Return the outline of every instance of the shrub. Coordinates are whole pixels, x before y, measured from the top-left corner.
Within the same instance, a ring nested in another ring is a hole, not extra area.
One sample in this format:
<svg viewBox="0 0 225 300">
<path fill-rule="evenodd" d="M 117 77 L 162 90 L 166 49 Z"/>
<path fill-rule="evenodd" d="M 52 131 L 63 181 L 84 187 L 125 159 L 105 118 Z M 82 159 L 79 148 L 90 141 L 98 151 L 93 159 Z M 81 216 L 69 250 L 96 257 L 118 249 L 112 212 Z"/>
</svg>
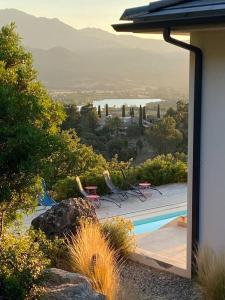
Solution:
<svg viewBox="0 0 225 300">
<path fill-rule="evenodd" d="M 45 234 L 41 231 L 33 230 L 29 230 L 29 234 L 32 238 L 33 240 L 39 244 L 40 249 L 44 254 L 44 255 L 49 261 L 49 267 L 56 268 L 64 268 L 66 267 L 68 269 L 67 263 L 68 259 L 68 250 L 67 245 L 64 239 L 56 237 L 53 239 L 48 239 Z"/>
<path fill-rule="evenodd" d="M 158 156 L 153 159 L 149 159 L 139 166 L 137 167 L 130 167 L 130 163 L 118 163 L 115 157 L 108 165 L 111 176 L 113 181 L 116 186 L 122 189 L 127 189 L 127 187 L 120 170 L 123 169 L 127 176 L 128 182 L 133 183 L 133 184 L 142 181 L 146 181 L 150 182 L 154 185 L 159 185 L 172 183 L 185 182 L 187 181 L 187 163 L 185 162 L 186 156 L 182 154 L 177 153 L 174 155 L 170 155 L 172 154 Z M 74 177 L 67 177 L 64 179 L 60 180 L 53 186 L 54 196 L 56 200 L 61 200 L 69 198 L 81 196 Z M 101 195 L 107 194 L 109 192 L 102 174 L 102 171 L 97 168 L 84 173 L 80 177 L 81 181 L 84 187 L 88 185 L 94 185 L 98 187 L 97 192 Z"/>
<path fill-rule="evenodd" d="M 28 233 L 18 236 L 9 233 L 3 236 L 2 237 L 0 245 L 0 280 L 3 284 L 3 291 L 4 299 L 19 300 L 25 299 L 27 297 L 35 290 L 35 286 L 38 285 L 43 277 L 43 273 L 45 269 L 50 263 L 49 259 L 46 258 L 44 253 L 41 251 L 39 243 L 35 241 L 34 237 Z M 35 291 L 38 292 L 38 289 Z"/>
<path fill-rule="evenodd" d="M 198 283 L 202 288 L 207 300 L 225 300 L 225 253 L 221 253 L 217 254 L 211 249 L 207 247 L 200 249 L 197 257 L 198 275 Z"/>
<path fill-rule="evenodd" d="M 136 178 L 139 180 L 148 181 L 155 185 L 159 185 L 172 183 L 185 182 L 187 181 L 187 164 L 177 159 L 173 155 L 169 154 L 167 155 L 162 155 L 150 160 L 148 160 L 141 165 L 136 171 Z"/>
<path fill-rule="evenodd" d="M 110 247 L 120 254 L 120 256 L 124 257 L 128 257 L 128 255 L 132 253 L 135 249 L 135 236 L 133 232 L 133 223 L 129 220 L 119 217 L 105 221 L 101 226 L 101 229 L 104 235 L 109 243 Z"/>
<path fill-rule="evenodd" d="M 118 280 L 119 276 L 114 251 L 110 249 L 108 243 L 102 234 L 99 225 L 86 220 L 81 222 L 81 227 L 79 232 L 75 237 L 73 236 L 71 241 L 68 245 L 71 261 L 71 265 L 74 271 L 78 272 L 86 276 L 90 279 L 95 290 L 101 293 L 106 296 L 108 300 L 112 300 L 115 299 L 118 287 Z"/>
</svg>

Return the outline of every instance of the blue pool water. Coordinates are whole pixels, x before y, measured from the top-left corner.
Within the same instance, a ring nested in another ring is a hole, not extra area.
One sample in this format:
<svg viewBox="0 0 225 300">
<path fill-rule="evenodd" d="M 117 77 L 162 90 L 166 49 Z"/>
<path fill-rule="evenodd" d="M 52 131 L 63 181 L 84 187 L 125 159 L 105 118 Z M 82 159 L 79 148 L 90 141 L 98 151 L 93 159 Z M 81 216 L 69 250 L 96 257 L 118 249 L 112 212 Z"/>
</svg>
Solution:
<svg viewBox="0 0 225 300">
<path fill-rule="evenodd" d="M 141 234 L 154 231 L 161 228 L 162 227 L 175 219 L 180 216 L 187 216 L 187 210 L 182 210 L 184 211 L 180 211 L 166 214 L 154 217 L 146 218 L 148 219 L 138 220 L 133 222 L 134 226 L 134 233 L 137 234 Z"/>
</svg>

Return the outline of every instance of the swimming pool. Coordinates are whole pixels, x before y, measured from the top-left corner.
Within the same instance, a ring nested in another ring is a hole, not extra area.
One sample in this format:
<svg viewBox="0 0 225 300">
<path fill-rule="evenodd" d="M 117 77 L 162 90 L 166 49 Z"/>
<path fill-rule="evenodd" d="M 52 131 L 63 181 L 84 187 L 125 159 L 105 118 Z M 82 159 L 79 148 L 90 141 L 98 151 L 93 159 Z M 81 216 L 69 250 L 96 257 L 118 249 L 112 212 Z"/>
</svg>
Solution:
<svg viewBox="0 0 225 300">
<path fill-rule="evenodd" d="M 175 219 L 180 216 L 187 216 L 187 210 L 181 210 L 183 211 L 178 211 L 171 213 L 161 215 L 153 217 L 147 218 L 148 219 L 138 220 L 133 222 L 134 226 L 134 233 L 137 234 L 141 234 L 154 231 L 161 228 L 162 227 Z"/>
</svg>

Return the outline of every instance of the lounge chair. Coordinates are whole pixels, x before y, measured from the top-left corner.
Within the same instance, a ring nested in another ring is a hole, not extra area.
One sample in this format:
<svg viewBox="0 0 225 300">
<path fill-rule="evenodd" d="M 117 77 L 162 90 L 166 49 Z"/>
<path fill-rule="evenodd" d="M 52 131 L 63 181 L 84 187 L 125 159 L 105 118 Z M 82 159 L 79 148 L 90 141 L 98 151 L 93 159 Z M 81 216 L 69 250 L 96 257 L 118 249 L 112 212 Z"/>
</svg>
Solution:
<svg viewBox="0 0 225 300">
<path fill-rule="evenodd" d="M 42 183 L 43 193 L 40 195 L 39 196 L 38 202 L 39 206 L 47 207 L 51 207 L 57 205 L 57 202 L 50 197 L 47 190 L 46 184 L 44 179 L 42 179 Z"/>
<path fill-rule="evenodd" d="M 105 170 L 103 173 L 107 187 L 110 189 L 111 193 L 117 195 L 122 201 L 129 198 L 128 197 L 129 195 L 132 196 L 136 197 L 141 201 L 145 201 L 143 200 L 139 197 L 143 195 L 138 195 L 138 194 L 132 191 L 125 191 L 120 189 L 115 186 L 111 178 L 110 174 L 108 170 Z"/>
<path fill-rule="evenodd" d="M 107 201 L 113 203 L 119 207 L 121 207 L 122 206 L 113 200 L 107 197 L 103 196 L 95 195 L 91 195 L 87 193 L 83 187 L 83 186 L 80 180 L 79 176 L 77 176 L 76 179 L 77 184 L 80 192 L 84 197 L 86 199 L 91 202 L 94 202 L 94 205 L 95 203 L 98 209 L 101 205 L 101 201 Z"/>
<path fill-rule="evenodd" d="M 141 190 L 138 184 L 134 185 L 128 182 L 127 177 L 123 169 L 121 169 L 121 171 L 123 178 L 126 183 L 130 188 L 132 190 L 145 197 L 144 193 Z M 151 185 L 150 185 L 149 189 L 157 191 L 159 193 L 160 193 L 161 196 L 162 194 L 162 192 L 155 187 Z"/>
</svg>

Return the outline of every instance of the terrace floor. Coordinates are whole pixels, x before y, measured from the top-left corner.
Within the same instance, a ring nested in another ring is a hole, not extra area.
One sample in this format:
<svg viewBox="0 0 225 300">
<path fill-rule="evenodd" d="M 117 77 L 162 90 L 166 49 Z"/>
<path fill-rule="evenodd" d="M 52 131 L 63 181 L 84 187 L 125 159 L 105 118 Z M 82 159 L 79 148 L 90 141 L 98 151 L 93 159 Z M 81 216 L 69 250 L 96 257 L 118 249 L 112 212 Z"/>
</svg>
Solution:
<svg viewBox="0 0 225 300">
<path fill-rule="evenodd" d="M 162 194 L 161 196 L 157 191 L 151 190 L 145 190 L 146 200 L 143 202 L 136 197 L 132 197 L 122 202 L 122 207 L 120 208 L 113 203 L 102 201 L 102 204 L 100 208 L 95 210 L 99 219 L 103 221 L 106 219 L 119 216 L 129 219 L 133 221 L 140 220 L 173 212 L 187 210 L 187 184 L 171 184 L 158 187 Z M 152 258 L 156 261 L 171 265 L 181 269 L 186 269 L 186 256 L 187 234 L 186 228 L 175 226 L 164 227 L 149 233 L 140 234 L 136 236 L 137 246 L 136 254 L 134 255 L 133 259 L 148 265 L 149 261 L 148 258 Z M 41 210 L 25 218 L 25 226 L 28 228 L 33 218 L 42 213 L 46 210 Z"/>
<path fill-rule="evenodd" d="M 103 201 L 101 208 L 96 211 L 98 216 L 101 220 L 118 216 L 122 216 L 133 221 L 145 219 L 178 211 L 182 211 L 187 209 L 187 184 L 172 184 L 170 185 L 160 186 L 159 189 L 162 193 L 161 196 L 157 191 L 149 190 L 145 190 L 146 201 L 142 202 L 135 197 L 131 197 L 127 200 L 123 201 L 121 208 L 116 207 L 115 204 Z M 159 266 L 165 269 L 170 268 L 170 264 L 176 268 L 184 270 L 186 269 L 187 244 L 187 229 L 174 224 L 170 226 L 165 226 L 155 231 L 137 235 L 136 238 L 137 247 L 136 252 L 133 256 L 133 259 L 145 264 L 149 264 L 149 257 L 150 258 L 158 262 Z M 160 262 L 165 263 L 160 265 Z M 183 275 L 183 272 L 178 273 Z M 152 266 L 152 261 L 150 265 Z"/>
<path fill-rule="evenodd" d="M 134 220 L 146 217 L 146 215 L 150 215 L 154 212 L 158 210 L 165 211 L 178 208 L 187 206 L 187 184 L 171 184 L 158 187 L 162 194 L 161 196 L 157 191 L 151 190 L 145 190 L 146 200 L 143 202 L 136 197 L 129 196 L 129 199 L 122 202 L 122 207 L 118 208 L 115 204 L 108 202 L 102 201 L 102 204 L 100 208 L 96 210 L 99 219 L 105 219 L 120 216 Z"/>
</svg>

